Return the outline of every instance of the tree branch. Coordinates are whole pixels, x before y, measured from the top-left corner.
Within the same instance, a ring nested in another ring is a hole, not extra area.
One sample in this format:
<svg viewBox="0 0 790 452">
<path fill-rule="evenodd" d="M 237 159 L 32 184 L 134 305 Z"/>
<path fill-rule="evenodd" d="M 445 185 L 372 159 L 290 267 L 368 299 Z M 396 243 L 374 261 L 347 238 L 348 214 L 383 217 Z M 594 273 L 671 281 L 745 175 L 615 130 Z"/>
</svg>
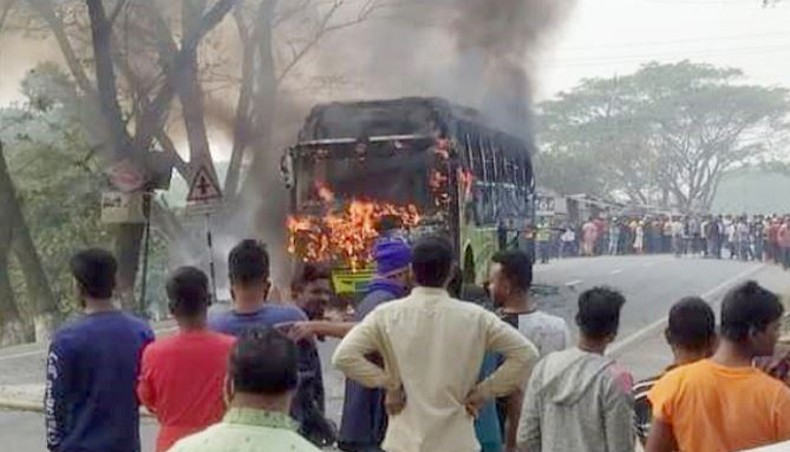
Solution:
<svg viewBox="0 0 790 452">
<path fill-rule="evenodd" d="M 331 20 L 343 4 L 343 0 L 336 0 L 321 20 L 317 30 L 312 37 L 295 55 L 284 67 L 278 76 L 276 81 L 278 85 L 285 79 L 290 72 L 318 43 L 326 34 L 356 25 L 365 21 L 380 7 L 378 0 L 367 0 L 360 10 L 356 18 L 346 22 L 334 25 L 330 25 Z"/>
<path fill-rule="evenodd" d="M 50 0 L 28 0 L 32 7 L 48 25 L 58 43 L 67 65 L 80 89 L 85 93 L 92 95 L 98 95 L 92 83 L 89 79 L 73 48 L 69 39 L 66 34 L 63 22 L 56 13 Z"/>
</svg>

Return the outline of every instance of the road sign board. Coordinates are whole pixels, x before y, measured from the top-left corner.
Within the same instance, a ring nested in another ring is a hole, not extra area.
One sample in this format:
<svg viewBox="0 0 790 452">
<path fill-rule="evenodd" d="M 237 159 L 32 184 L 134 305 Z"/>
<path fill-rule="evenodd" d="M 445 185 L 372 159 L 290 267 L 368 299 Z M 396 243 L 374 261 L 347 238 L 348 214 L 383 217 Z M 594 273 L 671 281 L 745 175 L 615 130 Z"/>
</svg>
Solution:
<svg viewBox="0 0 790 452">
<path fill-rule="evenodd" d="M 146 173 L 135 163 L 128 159 L 124 159 L 117 162 L 110 167 L 107 173 L 112 184 L 117 188 L 123 192 L 132 192 L 142 189 L 148 180 Z"/>
<path fill-rule="evenodd" d="M 101 212 L 101 221 L 108 224 L 131 223 L 145 223 L 145 218 L 143 208 L 143 193 L 139 192 L 135 193 L 109 192 L 102 193 Z"/>
<path fill-rule="evenodd" d="M 189 185 L 189 193 L 187 197 L 187 202 L 202 202 L 214 200 L 222 198 L 221 190 L 211 163 L 205 163 L 200 165 L 194 173 Z"/>
<path fill-rule="evenodd" d="M 184 211 L 184 215 L 188 217 L 203 216 L 208 215 L 212 215 L 218 212 L 222 207 L 222 203 L 214 201 L 213 202 L 199 202 L 191 203 L 187 205 Z"/>
</svg>

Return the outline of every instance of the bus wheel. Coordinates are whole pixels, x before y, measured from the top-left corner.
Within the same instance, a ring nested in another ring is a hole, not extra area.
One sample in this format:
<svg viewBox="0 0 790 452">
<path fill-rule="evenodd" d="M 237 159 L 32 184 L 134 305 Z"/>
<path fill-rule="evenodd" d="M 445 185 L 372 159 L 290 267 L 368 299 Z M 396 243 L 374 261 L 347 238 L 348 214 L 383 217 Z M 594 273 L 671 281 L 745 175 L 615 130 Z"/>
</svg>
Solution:
<svg viewBox="0 0 790 452">
<path fill-rule="evenodd" d="M 473 252 L 471 248 L 467 248 L 464 254 L 463 269 L 463 280 L 465 284 L 473 285 L 477 282 L 475 280 L 476 278 L 475 263 L 474 256 Z"/>
</svg>

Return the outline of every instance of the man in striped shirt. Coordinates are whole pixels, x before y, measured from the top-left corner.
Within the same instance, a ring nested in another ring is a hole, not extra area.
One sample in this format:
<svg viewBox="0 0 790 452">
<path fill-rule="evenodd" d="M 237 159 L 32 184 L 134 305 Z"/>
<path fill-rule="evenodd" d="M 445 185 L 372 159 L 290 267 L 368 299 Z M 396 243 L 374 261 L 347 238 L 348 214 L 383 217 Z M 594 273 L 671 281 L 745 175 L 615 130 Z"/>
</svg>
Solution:
<svg viewBox="0 0 790 452">
<path fill-rule="evenodd" d="M 677 367 L 692 363 L 711 356 L 715 350 L 717 343 L 715 324 L 715 315 L 711 307 L 703 299 L 696 297 L 689 297 L 681 300 L 671 308 L 668 320 L 668 327 L 665 332 L 666 339 L 672 349 L 675 361 L 661 374 L 636 383 L 634 387 L 635 417 L 635 427 L 637 435 L 644 447 L 646 443 L 652 419 L 652 407 L 647 395 L 654 384 L 667 372 Z"/>
</svg>

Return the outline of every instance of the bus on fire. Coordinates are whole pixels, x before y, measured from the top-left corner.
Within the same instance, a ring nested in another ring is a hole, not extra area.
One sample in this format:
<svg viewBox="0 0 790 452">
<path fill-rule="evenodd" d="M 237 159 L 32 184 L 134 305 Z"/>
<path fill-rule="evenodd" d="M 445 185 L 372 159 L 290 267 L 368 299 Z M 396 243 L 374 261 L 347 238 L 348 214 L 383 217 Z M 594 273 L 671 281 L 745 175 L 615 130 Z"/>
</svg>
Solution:
<svg viewBox="0 0 790 452">
<path fill-rule="evenodd" d="M 339 294 L 349 296 L 362 292 L 372 276 L 371 250 L 378 233 L 375 226 L 382 217 L 398 218 L 410 240 L 428 233 L 442 233 L 451 238 L 461 259 L 460 263 L 466 283 L 481 282 L 487 270 L 483 265 L 499 247 L 503 231 L 508 231 L 508 241 L 513 241 L 533 221 L 535 188 L 531 158 L 532 144 L 490 127 L 476 111 L 435 98 L 407 98 L 394 100 L 326 104 L 313 108 L 300 132 L 298 143 L 287 151 L 282 161 L 283 174 L 290 191 L 289 250 L 298 260 L 330 263 L 335 268 L 332 279 Z"/>
</svg>

